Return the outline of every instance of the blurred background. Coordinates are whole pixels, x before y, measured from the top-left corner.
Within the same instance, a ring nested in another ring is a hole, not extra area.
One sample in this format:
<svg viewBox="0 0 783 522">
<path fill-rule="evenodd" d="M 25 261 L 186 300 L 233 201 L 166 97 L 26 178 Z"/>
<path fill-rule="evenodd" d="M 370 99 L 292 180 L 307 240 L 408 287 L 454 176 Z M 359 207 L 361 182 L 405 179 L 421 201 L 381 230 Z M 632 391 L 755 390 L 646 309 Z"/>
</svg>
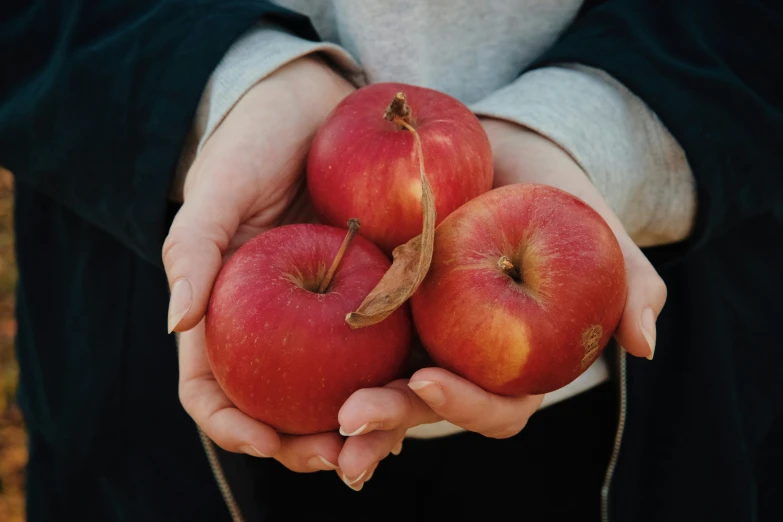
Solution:
<svg viewBox="0 0 783 522">
<path fill-rule="evenodd" d="M 12 227 L 13 207 L 12 195 L 13 182 L 11 174 L 0 166 L 0 522 L 22 522 L 24 518 L 24 466 L 27 459 L 24 430 L 21 413 L 15 403 L 15 392 L 18 374 L 14 353 L 14 338 L 16 331 L 16 323 L 14 313 L 14 291 L 16 280 Z"/>
</svg>

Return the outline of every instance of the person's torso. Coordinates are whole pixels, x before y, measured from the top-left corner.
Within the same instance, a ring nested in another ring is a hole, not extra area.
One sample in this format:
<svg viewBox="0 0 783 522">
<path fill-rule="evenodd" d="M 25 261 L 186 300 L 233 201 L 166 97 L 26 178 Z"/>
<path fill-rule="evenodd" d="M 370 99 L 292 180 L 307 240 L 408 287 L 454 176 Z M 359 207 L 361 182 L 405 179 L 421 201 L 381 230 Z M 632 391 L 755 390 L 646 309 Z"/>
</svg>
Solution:
<svg viewBox="0 0 783 522">
<path fill-rule="evenodd" d="M 573 21 L 582 5 L 582 0 L 502 0 L 484 1 L 462 0 L 400 0 L 393 2 L 378 0 L 274 0 L 276 4 L 308 16 L 322 39 L 342 46 L 361 64 L 367 84 L 391 81 L 418 85 L 442 91 L 467 104 L 476 102 L 511 82 L 548 47 L 552 45 L 564 29 Z"/>
</svg>

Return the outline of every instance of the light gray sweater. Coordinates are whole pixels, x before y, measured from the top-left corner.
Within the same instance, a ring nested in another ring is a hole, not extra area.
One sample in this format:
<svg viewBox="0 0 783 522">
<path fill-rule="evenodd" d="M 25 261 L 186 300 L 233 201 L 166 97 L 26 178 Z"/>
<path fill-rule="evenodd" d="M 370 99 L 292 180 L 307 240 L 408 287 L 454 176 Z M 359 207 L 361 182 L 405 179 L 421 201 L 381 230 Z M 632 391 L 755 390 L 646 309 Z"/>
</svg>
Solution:
<svg viewBox="0 0 783 522">
<path fill-rule="evenodd" d="M 520 71 L 554 42 L 573 20 L 583 2 L 579 0 L 277 0 L 277 4 L 309 16 L 324 42 L 314 43 L 300 39 L 263 19 L 232 46 L 213 74 L 197 112 L 192 149 L 185 151 L 182 167 L 186 169 L 192 157 L 246 91 L 282 65 L 310 53 L 325 53 L 355 85 L 392 81 L 425 86 L 450 94 L 469 106 L 478 115 L 498 118 L 531 128 L 555 141 L 576 159 L 639 246 L 659 245 L 684 239 L 691 229 L 697 204 L 693 179 L 683 150 L 652 111 L 629 90 L 602 71 L 575 64 L 564 64 L 535 70 L 519 76 Z M 546 396 L 543 407 L 585 390 L 609 378 L 606 362 L 601 358 L 570 386 Z M 412 430 L 409 436 L 437 436 L 455 431 L 455 427 L 441 423 Z"/>
</svg>

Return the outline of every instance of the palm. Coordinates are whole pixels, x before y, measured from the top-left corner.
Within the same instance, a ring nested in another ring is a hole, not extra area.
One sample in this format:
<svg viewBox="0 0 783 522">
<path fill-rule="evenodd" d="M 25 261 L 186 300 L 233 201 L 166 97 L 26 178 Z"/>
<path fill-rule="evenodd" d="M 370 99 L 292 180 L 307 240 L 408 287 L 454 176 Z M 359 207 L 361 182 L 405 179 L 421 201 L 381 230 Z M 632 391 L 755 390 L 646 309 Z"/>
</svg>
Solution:
<svg viewBox="0 0 783 522">
<path fill-rule="evenodd" d="M 281 192 L 280 197 L 273 201 L 264 201 L 260 198 L 258 208 L 253 210 L 245 220 L 241 222 L 232 238 L 224 255 L 224 259 L 228 258 L 240 247 L 252 238 L 275 227 L 288 224 L 313 222 L 315 218 L 314 212 L 310 204 L 310 200 L 302 179 L 292 184 Z"/>
</svg>

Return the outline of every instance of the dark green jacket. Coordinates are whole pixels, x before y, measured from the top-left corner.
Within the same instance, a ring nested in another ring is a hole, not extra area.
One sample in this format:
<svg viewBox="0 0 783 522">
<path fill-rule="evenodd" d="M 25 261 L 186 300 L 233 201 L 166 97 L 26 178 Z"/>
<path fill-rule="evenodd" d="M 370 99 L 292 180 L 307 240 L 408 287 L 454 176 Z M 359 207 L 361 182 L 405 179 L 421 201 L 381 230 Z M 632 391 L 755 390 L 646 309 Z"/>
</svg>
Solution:
<svg viewBox="0 0 783 522">
<path fill-rule="evenodd" d="M 30 433 L 29 507 L 30 521 L 93 517 L 97 520 L 224 520 L 227 516 L 192 425 L 178 403 L 175 347 L 164 331 L 168 294 L 159 251 L 174 210 L 166 198 L 175 165 L 206 79 L 230 44 L 260 17 L 268 14 L 305 37 L 315 37 L 308 23 L 258 1 L 107 0 L 100 2 L 31 2 L 0 7 L 0 163 L 15 174 L 17 251 L 20 274 L 18 355 L 21 368 L 20 398 Z M 655 361 L 627 361 L 627 421 L 609 497 L 613 521 L 731 520 L 779 520 L 783 459 L 783 308 L 783 91 L 781 80 L 783 12 L 779 2 L 752 0 L 608 0 L 588 2 L 576 22 L 533 67 L 564 61 L 585 63 L 606 70 L 647 102 L 684 148 L 697 182 L 699 208 L 696 229 L 688 242 L 648 251 L 669 286 L 669 299 L 660 320 Z"/>
</svg>

